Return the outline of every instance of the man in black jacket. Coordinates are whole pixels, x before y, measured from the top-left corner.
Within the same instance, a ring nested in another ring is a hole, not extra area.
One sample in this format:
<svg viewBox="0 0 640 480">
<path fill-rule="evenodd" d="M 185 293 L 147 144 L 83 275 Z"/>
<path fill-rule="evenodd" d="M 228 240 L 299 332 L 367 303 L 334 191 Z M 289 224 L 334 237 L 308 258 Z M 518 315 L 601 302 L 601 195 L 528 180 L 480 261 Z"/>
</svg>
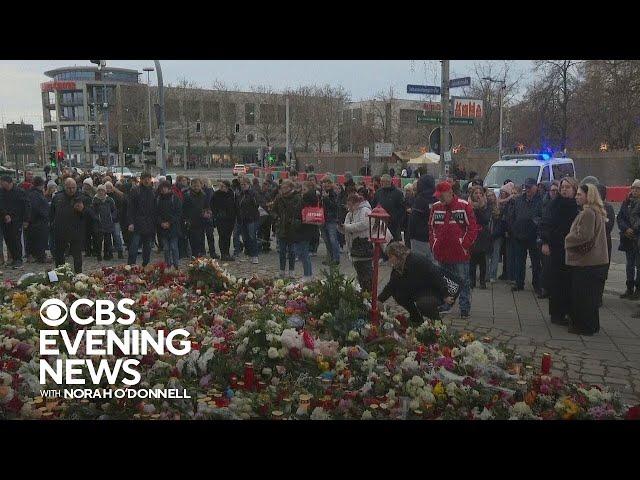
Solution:
<svg viewBox="0 0 640 480">
<path fill-rule="evenodd" d="M 55 266 L 62 266 L 65 262 L 65 253 L 68 248 L 74 260 L 74 270 L 77 274 L 82 272 L 82 250 L 84 237 L 85 219 L 85 207 L 82 198 L 77 190 L 77 183 L 71 178 L 67 178 L 64 182 L 64 190 L 56 194 L 51 202 L 49 218 L 53 225 Z"/>
<path fill-rule="evenodd" d="M 180 226 L 182 214 L 182 203 L 179 198 L 172 190 L 172 185 L 167 181 L 162 181 L 158 187 L 157 208 L 157 219 L 159 230 L 158 235 L 164 252 L 165 262 L 168 266 L 175 268 L 179 268 L 179 252 L 178 239 L 181 234 Z"/>
<path fill-rule="evenodd" d="M 433 261 L 433 257 L 429 245 L 429 229 L 428 224 L 430 215 L 431 207 L 438 200 L 434 197 L 435 189 L 435 181 L 432 175 L 422 175 L 417 182 L 416 194 L 409 218 L 408 223 L 408 232 L 411 243 L 411 248 L 413 252 L 423 254 L 429 259 Z"/>
<path fill-rule="evenodd" d="M 620 233 L 620 241 L 618 249 L 625 252 L 626 260 L 626 291 L 619 298 L 640 299 L 640 269 L 638 259 L 638 254 L 637 239 L 638 233 L 633 229 L 631 219 L 631 212 L 634 208 L 636 202 L 640 201 L 640 179 L 636 179 L 631 186 L 630 193 L 621 206 L 617 218 L 618 226 Z"/>
<path fill-rule="evenodd" d="M 141 176 L 141 184 L 132 189 L 128 207 L 129 223 L 128 230 L 132 233 L 130 247 L 129 246 L 128 265 L 135 265 L 137 258 L 139 245 L 142 241 L 142 265 L 146 266 L 150 261 L 151 250 L 156 231 L 156 209 L 155 196 L 153 191 L 151 174 L 145 171 Z"/>
<path fill-rule="evenodd" d="M 48 241 L 49 219 L 49 205 L 44 195 L 44 180 L 38 176 L 33 179 L 32 186 L 28 193 L 31 210 L 28 227 L 25 231 L 25 241 L 27 248 L 27 252 L 33 256 L 36 262 L 41 263 L 46 263 L 45 249 L 47 249 Z"/>
<path fill-rule="evenodd" d="M 186 193 L 183 208 L 184 216 L 187 224 L 189 239 L 191 245 L 192 255 L 195 257 L 200 257 L 206 255 L 205 246 L 205 224 L 212 221 L 212 213 L 210 207 L 211 199 L 202 188 L 202 183 L 200 179 L 194 178 L 191 183 L 191 189 Z"/>
<path fill-rule="evenodd" d="M 213 213 L 215 225 L 218 231 L 221 260 L 226 261 L 234 261 L 234 257 L 230 256 L 229 252 L 231 237 L 236 220 L 236 205 L 235 194 L 231 187 L 231 183 L 227 180 L 220 182 L 220 188 L 214 192 L 211 201 L 211 209 Z"/>
<path fill-rule="evenodd" d="M 322 188 L 321 203 L 324 209 L 325 221 L 321 229 L 322 234 L 329 258 L 322 263 L 327 266 L 331 263 L 338 266 L 340 262 L 340 249 L 337 235 L 338 207 L 338 198 L 334 188 L 334 183 L 329 177 L 325 177 L 322 182 Z"/>
<path fill-rule="evenodd" d="M 454 300 L 449 293 L 447 282 L 434 264 L 424 256 L 412 252 L 403 244 L 399 242 L 393 242 L 387 248 L 387 253 L 392 270 L 389 282 L 384 288 L 377 299 L 383 304 L 389 297 L 393 296 L 397 303 L 408 311 L 411 323 L 418 325 L 422 324 L 424 315 L 433 321 L 440 318 L 438 307 L 444 303 L 453 304 Z"/>
<path fill-rule="evenodd" d="M 542 200 L 537 193 L 537 183 L 535 179 L 529 177 L 525 182 L 523 194 L 515 199 L 514 207 L 511 211 L 510 232 L 514 243 L 515 255 L 515 286 L 512 287 L 512 291 L 524 290 L 527 253 L 529 254 L 532 266 L 532 285 L 537 295 L 542 296 L 541 287 L 541 254 L 536 242 L 539 224 L 542 216 Z"/>
<path fill-rule="evenodd" d="M 401 241 L 401 228 L 403 216 L 405 215 L 404 198 L 401 191 L 392 185 L 392 181 L 390 176 L 386 174 L 381 177 L 381 187 L 376 191 L 372 207 L 380 205 L 384 208 L 391 217 L 389 224 L 389 229 L 393 237 L 394 241 Z"/>
<path fill-rule="evenodd" d="M 11 266 L 15 269 L 22 267 L 23 261 L 23 250 L 21 242 L 23 227 L 25 227 L 30 217 L 30 205 L 25 191 L 15 186 L 12 177 L 5 175 L 0 178 L 0 185 L 2 193 L 2 198 L 0 198 L 0 220 L 4 223 L 3 227 L 4 239 L 7 245 L 8 250 L 13 260 Z"/>
</svg>

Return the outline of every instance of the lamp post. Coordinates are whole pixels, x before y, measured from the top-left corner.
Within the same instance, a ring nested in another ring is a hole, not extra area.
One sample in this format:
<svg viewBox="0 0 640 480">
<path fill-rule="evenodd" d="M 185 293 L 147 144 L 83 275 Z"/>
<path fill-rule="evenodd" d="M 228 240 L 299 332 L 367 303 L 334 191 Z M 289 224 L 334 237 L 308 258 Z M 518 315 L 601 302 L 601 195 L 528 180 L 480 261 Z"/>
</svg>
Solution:
<svg viewBox="0 0 640 480">
<path fill-rule="evenodd" d="M 483 77 L 483 80 L 486 80 L 492 83 L 497 83 L 501 84 L 499 94 L 499 135 L 498 156 L 498 160 L 501 160 L 502 149 L 503 139 L 503 92 L 506 88 L 506 80 L 495 79 L 491 77 Z"/>
<path fill-rule="evenodd" d="M 151 140 L 152 136 L 152 132 L 151 109 L 151 102 L 150 79 L 150 72 L 152 72 L 156 70 L 152 67 L 146 67 L 142 69 L 144 70 L 143 71 L 147 72 L 147 79 L 148 101 L 148 116 L 149 136 L 149 140 Z"/>
<path fill-rule="evenodd" d="M 372 305 L 371 316 L 372 325 L 379 325 L 379 315 L 377 298 L 378 296 L 378 267 L 382 245 L 386 240 L 387 224 L 391 217 L 388 213 L 382 206 L 378 205 L 373 209 L 369 215 L 369 239 L 374 245 L 372 282 L 371 301 Z"/>
</svg>

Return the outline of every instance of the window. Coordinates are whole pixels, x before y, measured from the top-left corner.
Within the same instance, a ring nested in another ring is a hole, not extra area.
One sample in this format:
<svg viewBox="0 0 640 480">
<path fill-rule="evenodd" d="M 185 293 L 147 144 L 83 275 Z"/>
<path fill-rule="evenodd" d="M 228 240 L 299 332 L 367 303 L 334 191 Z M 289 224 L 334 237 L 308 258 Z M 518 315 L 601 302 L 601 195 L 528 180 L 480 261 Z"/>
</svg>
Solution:
<svg viewBox="0 0 640 480">
<path fill-rule="evenodd" d="M 226 122 L 231 123 L 235 122 L 237 117 L 237 111 L 236 104 L 232 102 L 230 103 L 225 104 L 225 118 Z"/>
<path fill-rule="evenodd" d="M 246 103 L 244 109 L 245 107 L 245 124 L 248 125 L 255 125 L 255 104 L 253 103 Z"/>
<path fill-rule="evenodd" d="M 542 174 L 541 181 L 549 181 L 550 179 L 550 170 L 548 165 L 544 167 Z"/>
<path fill-rule="evenodd" d="M 200 109 L 200 103 L 196 100 L 184 100 L 184 112 L 185 116 L 188 120 L 193 122 L 199 120 L 201 116 Z"/>
<path fill-rule="evenodd" d="M 203 101 L 203 120 L 210 122 L 218 122 L 220 119 L 220 105 L 218 102 L 210 101 Z"/>
<path fill-rule="evenodd" d="M 63 92 L 62 94 L 61 103 L 71 105 L 77 105 L 83 103 L 83 95 L 82 91 L 72 91 L 70 92 Z"/>
<path fill-rule="evenodd" d="M 413 125 L 417 125 L 417 116 L 420 112 L 419 110 L 405 109 L 400 109 L 400 124 L 406 126 Z"/>
<path fill-rule="evenodd" d="M 51 109 L 50 116 L 51 122 L 57 122 L 58 120 L 57 112 L 54 108 L 52 111 Z"/>
<path fill-rule="evenodd" d="M 246 139 L 247 143 L 253 143 L 255 141 L 255 137 L 254 134 L 250 133 L 248 135 L 247 133 Z"/>
<path fill-rule="evenodd" d="M 63 136 L 63 140 L 68 141 L 84 141 L 85 137 L 85 130 L 84 126 L 67 126 L 63 128 L 62 132 Z"/>
<path fill-rule="evenodd" d="M 489 170 L 485 178 L 484 183 L 485 187 L 496 188 L 502 187 L 505 180 L 509 180 L 518 185 L 523 185 L 527 178 L 533 178 L 537 181 L 540 169 L 539 166 L 505 165 L 504 165 L 502 166 L 492 166 Z"/>
<path fill-rule="evenodd" d="M 575 177 L 575 173 L 574 169 L 573 164 L 569 163 L 564 163 L 562 164 L 556 164 L 552 165 L 553 176 L 555 180 L 559 180 L 567 176 L 571 177 Z"/>
<path fill-rule="evenodd" d="M 284 105 L 278 105 L 278 124 L 283 125 L 286 123 L 286 106 Z"/>
<path fill-rule="evenodd" d="M 276 112 L 275 105 L 271 104 L 260 104 L 260 122 L 264 124 L 271 124 L 275 123 L 276 117 Z"/>
</svg>

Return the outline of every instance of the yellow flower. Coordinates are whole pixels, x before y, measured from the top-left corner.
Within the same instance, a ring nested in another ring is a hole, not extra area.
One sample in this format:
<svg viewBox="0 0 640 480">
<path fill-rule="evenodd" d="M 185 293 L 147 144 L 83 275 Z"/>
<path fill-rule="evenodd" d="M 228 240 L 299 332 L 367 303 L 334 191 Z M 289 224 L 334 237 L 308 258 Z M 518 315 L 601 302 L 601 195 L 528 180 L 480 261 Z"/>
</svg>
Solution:
<svg viewBox="0 0 640 480">
<path fill-rule="evenodd" d="M 433 387 L 433 391 L 434 395 L 444 395 L 444 388 L 441 382 L 438 382 L 434 388 Z"/>
<path fill-rule="evenodd" d="M 26 294 L 21 292 L 16 292 L 18 293 L 14 293 L 12 300 L 14 305 L 19 308 L 22 308 L 26 306 L 28 302 L 28 298 Z"/>
</svg>

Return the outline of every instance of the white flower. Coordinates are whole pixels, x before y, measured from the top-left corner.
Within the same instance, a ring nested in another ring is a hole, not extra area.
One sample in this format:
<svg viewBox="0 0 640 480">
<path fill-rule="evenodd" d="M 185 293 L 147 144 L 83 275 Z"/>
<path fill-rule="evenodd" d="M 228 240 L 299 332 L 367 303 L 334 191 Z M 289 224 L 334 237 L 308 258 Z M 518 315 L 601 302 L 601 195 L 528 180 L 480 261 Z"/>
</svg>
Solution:
<svg viewBox="0 0 640 480">
<path fill-rule="evenodd" d="M 365 410 L 362 415 L 361 418 L 363 420 L 370 420 L 372 419 L 372 415 L 370 411 L 369 410 Z"/>
<path fill-rule="evenodd" d="M 274 347 L 270 347 L 268 350 L 267 354 L 270 359 L 275 359 L 279 357 L 279 354 L 278 349 L 277 349 Z"/>
<path fill-rule="evenodd" d="M 330 418 L 329 417 L 328 413 L 324 411 L 322 407 L 316 407 L 313 411 L 310 417 L 311 420 L 327 420 Z"/>
<path fill-rule="evenodd" d="M 490 410 L 489 410 L 485 407 L 482 412 L 476 417 L 481 420 L 487 420 L 492 419 L 495 417 L 494 416 Z"/>
<path fill-rule="evenodd" d="M 347 338 L 348 341 L 355 341 L 359 339 L 360 338 L 360 334 L 356 331 L 354 330 L 350 330 L 352 331 L 349 331 Z"/>
<path fill-rule="evenodd" d="M 532 416 L 532 412 L 529 406 L 524 402 L 516 402 L 510 409 L 511 419 L 519 419 L 528 418 Z"/>
</svg>

